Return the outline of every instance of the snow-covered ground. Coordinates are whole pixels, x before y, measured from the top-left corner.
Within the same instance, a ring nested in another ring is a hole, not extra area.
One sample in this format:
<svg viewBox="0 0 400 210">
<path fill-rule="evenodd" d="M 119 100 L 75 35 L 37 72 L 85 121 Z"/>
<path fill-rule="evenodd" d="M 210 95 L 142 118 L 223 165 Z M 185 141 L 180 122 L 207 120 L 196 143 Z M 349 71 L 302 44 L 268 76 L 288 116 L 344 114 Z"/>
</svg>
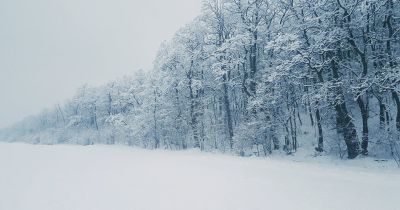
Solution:
<svg viewBox="0 0 400 210">
<path fill-rule="evenodd" d="M 153 210 L 269 210 L 289 209 L 316 210 L 396 210 L 400 209 L 400 169 L 368 169 L 361 167 L 341 166 L 330 164 L 295 162 L 288 160 L 245 158 L 209 154 L 192 151 L 179 152 L 142 150 L 119 146 L 74 146 L 64 145 L 50 146 L 0 143 L 0 210 Z"/>
</svg>

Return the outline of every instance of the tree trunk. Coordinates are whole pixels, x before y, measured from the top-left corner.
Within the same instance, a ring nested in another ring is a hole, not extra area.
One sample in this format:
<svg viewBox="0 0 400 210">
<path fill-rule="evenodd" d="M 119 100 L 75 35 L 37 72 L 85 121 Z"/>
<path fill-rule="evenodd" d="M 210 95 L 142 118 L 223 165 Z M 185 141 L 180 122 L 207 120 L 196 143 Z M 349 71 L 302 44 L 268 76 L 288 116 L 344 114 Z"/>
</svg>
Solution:
<svg viewBox="0 0 400 210">
<path fill-rule="evenodd" d="M 367 106 L 364 103 L 364 102 L 360 95 L 357 99 L 357 102 L 361 112 L 362 122 L 362 145 L 361 143 L 362 153 L 364 155 L 368 155 L 368 146 L 369 140 L 368 135 L 369 131 L 368 126 L 368 119 L 369 115 Z"/>
<path fill-rule="evenodd" d="M 251 45 L 250 52 L 250 87 L 250 91 L 253 97 L 255 96 L 256 92 L 256 85 L 255 76 L 257 69 L 257 58 L 256 56 L 257 46 L 255 42 L 252 47 Z"/>
<path fill-rule="evenodd" d="M 362 132 L 362 154 L 367 155 L 368 153 L 368 123 L 369 113 L 367 105 L 366 107 L 367 102 L 364 102 L 363 95 L 360 94 L 364 93 L 360 89 L 357 94 L 358 94 L 357 99 L 357 103 L 360 109 L 361 114 L 362 118 L 362 127 L 363 125 Z M 368 62 L 366 54 L 367 50 L 367 44 L 364 40 L 364 45 L 362 50 L 358 47 L 354 37 L 352 29 L 348 27 L 349 38 L 348 39 L 349 44 L 351 45 L 355 52 L 360 58 L 360 63 L 362 68 L 361 77 L 359 83 L 360 84 L 364 82 L 365 82 L 367 76 L 368 70 Z M 347 19 L 347 23 L 350 24 L 351 20 L 351 15 L 349 15 L 348 11 L 342 7 L 345 11 L 344 15 Z M 367 34 L 363 33 L 363 39 L 367 41 L 366 35 Z M 366 92 L 368 91 L 367 89 Z"/>
<path fill-rule="evenodd" d="M 400 99 L 398 93 L 394 91 L 392 91 L 392 95 L 394 100 L 396 104 L 397 109 L 396 120 L 396 128 L 399 132 L 400 130 Z"/>
<path fill-rule="evenodd" d="M 322 128 L 320 112 L 318 108 L 316 108 L 316 113 L 315 111 L 317 124 L 318 130 L 318 145 L 316 149 L 316 151 L 321 152 L 325 151 L 324 150 L 323 142 L 324 142 L 323 136 L 323 132 Z"/>
<path fill-rule="evenodd" d="M 225 73 L 223 76 L 223 92 L 224 106 L 226 114 L 227 125 L 228 129 L 228 137 L 230 148 L 231 149 L 233 149 L 233 129 L 232 118 L 231 114 L 230 103 L 228 93 L 227 76 Z"/>
<path fill-rule="evenodd" d="M 393 18 L 393 12 L 394 4 L 393 0 L 389 0 L 385 3 L 387 4 L 388 15 L 387 15 L 385 24 L 388 29 L 388 36 L 386 44 L 386 50 L 388 55 L 389 63 L 391 68 L 394 68 L 397 64 L 393 58 L 391 43 L 393 41 L 394 35 L 394 28 L 392 24 Z M 399 132 L 400 130 L 400 101 L 398 93 L 396 91 L 392 90 L 392 96 L 396 104 L 397 109 L 396 120 L 396 128 Z"/>
<path fill-rule="evenodd" d="M 192 59 L 189 71 L 187 75 L 189 82 L 188 86 L 189 90 L 190 100 L 190 116 L 191 118 L 190 125 L 192 129 L 194 142 L 194 148 L 200 148 L 200 143 L 199 139 L 198 128 L 197 110 L 197 103 L 193 89 L 192 84 L 193 86 L 193 61 Z"/>
<path fill-rule="evenodd" d="M 386 106 L 382 101 L 382 99 L 378 98 L 379 106 L 379 115 L 380 127 L 383 128 L 385 127 L 386 119 Z"/>
<path fill-rule="evenodd" d="M 337 87 L 336 93 L 340 101 L 336 101 L 334 106 L 337 114 L 336 121 L 337 119 L 337 127 L 338 133 L 342 134 L 344 138 L 346 145 L 349 159 L 353 159 L 358 156 L 360 147 L 355 126 L 351 118 L 348 113 L 343 93 L 341 87 Z M 340 78 L 339 75 L 338 66 L 334 58 L 331 62 L 331 66 L 333 77 L 338 82 Z"/>
<path fill-rule="evenodd" d="M 323 135 L 322 122 L 321 124 L 322 119 L 320 113 L 320 111 L 318 107 L 319 106 L 319 102 L 317 99 L 316 104 L 316 109 L 315 113 L 316 117 L 316 121 L 318 130 L 318 145 L 316 149 L 316 151 L 321 152 L 325 151 L 324 150 L 324 140 Z M 324 82 L 324 77 L 323 79 L 322 72 L 320 71 L 316 71 L 318 79 L 319 82 L 322 83 Z M 313 82 L 316 83 L 318 82 Z"/>
</svg>

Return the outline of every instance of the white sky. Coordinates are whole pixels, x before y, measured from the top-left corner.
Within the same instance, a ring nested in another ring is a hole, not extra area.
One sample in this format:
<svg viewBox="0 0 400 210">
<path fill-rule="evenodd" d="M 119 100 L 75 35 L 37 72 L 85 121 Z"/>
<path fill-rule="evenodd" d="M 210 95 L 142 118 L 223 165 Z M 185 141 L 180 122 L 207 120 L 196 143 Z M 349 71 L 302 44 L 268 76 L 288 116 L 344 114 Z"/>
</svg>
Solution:
<svg viewBox="0 0 400 210">
<path fill-rule="evenodd" d="M 152 67 L 152 63 L 161 41 L 170 39 L 177 30 L 200 13 L 201 5 L 201 0 L 34 0 L 0 0 L 0 127 L 8 126 L 28 115 L 35 114 L 46 108 L 62 102 L 73 95 L 77 87 L 87 83 L 91 85 L 97 85 L 102 84 L 138 69 L 148 69 Z"/>
</svg>

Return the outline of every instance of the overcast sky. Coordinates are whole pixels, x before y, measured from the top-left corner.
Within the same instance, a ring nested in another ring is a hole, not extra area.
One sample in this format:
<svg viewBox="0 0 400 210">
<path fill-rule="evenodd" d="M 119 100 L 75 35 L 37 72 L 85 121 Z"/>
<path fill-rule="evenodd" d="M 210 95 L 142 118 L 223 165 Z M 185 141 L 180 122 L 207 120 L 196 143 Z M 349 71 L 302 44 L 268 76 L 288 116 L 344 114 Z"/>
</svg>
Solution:
<svg viewBox="0 0 400 210">
<path fill-rule="evenodd" d="M 77 88 L 83 84 L 98 85 L 102 84 L 138 69 L 148 69 L 152 67 L 152 63 L 160 43 L 171 38 L 175 31 L 190 21 L 200 13 L 201 0 L 31 0 L 0 0 L 0 127 L 8 126 L 29 115 L 38 113 L 44 108 L 52 107 L 55 103 L 61 103 L 66 99 L 72 96 Z"/>
</svg>

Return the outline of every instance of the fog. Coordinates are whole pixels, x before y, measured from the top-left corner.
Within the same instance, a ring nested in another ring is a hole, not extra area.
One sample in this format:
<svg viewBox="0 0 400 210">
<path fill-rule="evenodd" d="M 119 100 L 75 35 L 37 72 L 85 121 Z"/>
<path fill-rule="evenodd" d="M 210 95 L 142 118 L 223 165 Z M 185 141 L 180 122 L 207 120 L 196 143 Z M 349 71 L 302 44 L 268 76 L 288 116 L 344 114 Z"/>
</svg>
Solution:
<svg viewBox="0 0 400 210">
<path fill-rule="evenodd" d="M 29 115 L 38 113 L 44 108 L 49 108 L 73 95 L 76 89 L 83 84 L 98 85 L 119 77 L 139 69 L 148 69 L 152 67 L 152 63 L 161 42 L 170 39 L 177 30 L 200 13 L 201 5 L 201 0 L 115 0 L 111 1 L 101 0 L 0 0 L 0 9 L 0 127 L 8 126 Z"/>
</svg>

